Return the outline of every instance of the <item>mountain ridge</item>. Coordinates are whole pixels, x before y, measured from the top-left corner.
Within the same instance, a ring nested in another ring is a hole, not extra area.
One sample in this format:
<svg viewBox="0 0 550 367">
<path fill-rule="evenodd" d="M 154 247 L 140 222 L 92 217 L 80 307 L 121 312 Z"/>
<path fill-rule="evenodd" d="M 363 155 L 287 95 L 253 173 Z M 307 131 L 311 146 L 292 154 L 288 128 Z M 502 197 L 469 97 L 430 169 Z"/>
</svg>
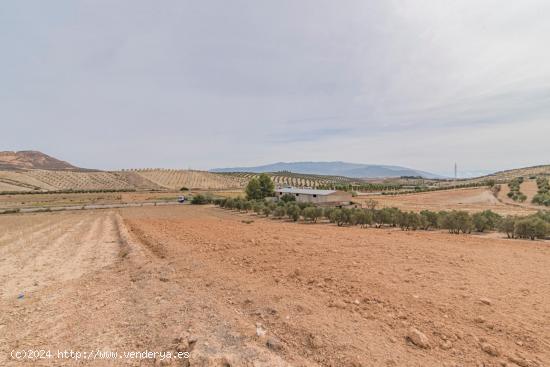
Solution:
<svg viewBox="0 0 550 367">
<path fill-rule="evenodd" d="M 239 167 L 217 168 L 209 170 L 214 173 L 227 172 L 248 172 L 261 173 L 287 171 L 295 173 L 324 175 L 343 176 L 354 178 L 385 178 L 407 176 L 421 176 L 427 178 L 442 178 L 443 176 L 424 171 L 393 165 L 381 165 L 354 163 L 339 161 L 304 161 L 300 162 L 278 162 L 264 165 L 247 167 Z"/>
</svg>

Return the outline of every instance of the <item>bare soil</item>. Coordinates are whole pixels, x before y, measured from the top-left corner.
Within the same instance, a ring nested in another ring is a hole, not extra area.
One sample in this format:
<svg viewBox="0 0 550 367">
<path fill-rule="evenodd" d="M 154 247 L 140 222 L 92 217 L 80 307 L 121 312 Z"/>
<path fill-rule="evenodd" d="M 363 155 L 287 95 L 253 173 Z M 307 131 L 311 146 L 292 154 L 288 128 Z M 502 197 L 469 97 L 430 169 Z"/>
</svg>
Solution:
<svg viewBox="0 0 550 367">
<path fill-rule="evenodd" d="M 496 198 L 488 188 L 469 188 L 465 189 L 457 189 L 399 195 L 366 195 L 353 199 L 363 204 L 367 200 L 372 199 L 378 201 L 381 207 L 397 207 L 403 210 L 420 211 L 426 209 L 437 211 L 444 210 L 464 210 L 470 212 L 477 212 L 489 209 L 503 215 L 526 215 L 534 213 L 537 209 L 529 205 L 520 205 L 512 201 L 501 200 L 505 196 L 505 192 L 501 191 Z"/>
<path fill-rule="evenodd" d="M 538 192 L 538 188 L 535 180 L 527 180 L 520 185 L 520 192 L 526 195 L 527 197 L 526 201 L 522 203 L 513 200 L 507 196 L 510 190 L 509 185 L 501 185 L 501 189 L 498 195 L 498 200 L 505 204 L 512 206 L 519 207 L 534 209 L 546 209 L 542 206 L 535 205 L 531 202 L 533 198 Z"/>
<path fill-rule="evenodd" d="M 69 206 L 82 205 L 94 205 L 135 203 L 140 202 L 158 202 L 169 201 L 176 202 L 178 197 L 183 193 L 178 191 L 173 192 L 165 191 L 160 192 L 135 192 L 79 193 L 54 193 L 32 194 L 20 194 L 0 195 L 0 209 L 24 208 L 43 207 Z"/>
<path fill-rule="evenodd" d="M 68 360 L 17 362 L 8 357 L 13 348 L 39 348 L 85 350 L 171 350 L 192 349 L 190 366 L 546 366 L 550 364 L 550 243 L 430 232 L 407 232 L 385 229 L 341 228 L 327 224 L 300 224 L 235 213 L 212 207 L 180 206 L 71 213 L 4 216 L 0 217 L 0 365 L 78 365 Z M 186 365 L 182 360 L 167 364 L 152 360 L 119 359 L 114 361 L 79 361 L 85 365 Z"/>
</svg>

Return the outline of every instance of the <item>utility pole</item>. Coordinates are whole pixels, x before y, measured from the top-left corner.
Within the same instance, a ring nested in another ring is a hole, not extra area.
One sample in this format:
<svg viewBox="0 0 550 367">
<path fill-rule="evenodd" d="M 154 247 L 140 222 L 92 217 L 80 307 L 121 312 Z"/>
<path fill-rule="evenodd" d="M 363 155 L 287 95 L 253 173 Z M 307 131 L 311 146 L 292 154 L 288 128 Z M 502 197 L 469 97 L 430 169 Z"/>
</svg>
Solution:
<svg viewBox="0 0 550 367">
<path fill-rule="evenodd" d="M 457 164 L 455 161 L 454 168 L 454 178 L 456 181 L 458 177 L 457 170 Z"/>
</svg>

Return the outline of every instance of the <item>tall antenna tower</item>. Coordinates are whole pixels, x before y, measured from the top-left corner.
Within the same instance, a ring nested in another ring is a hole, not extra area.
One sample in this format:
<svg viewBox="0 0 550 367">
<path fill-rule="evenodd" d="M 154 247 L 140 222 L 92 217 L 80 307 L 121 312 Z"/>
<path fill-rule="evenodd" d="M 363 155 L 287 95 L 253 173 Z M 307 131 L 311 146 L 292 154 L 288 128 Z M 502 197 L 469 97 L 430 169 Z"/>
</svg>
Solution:
<svg viewBox="0 0 550 367">
<path fill-rule="evenodd" d="M 454 178 L 456 181 L 458 177 L 457 170 L 457 164 L 455 161 L 454 168 Z"/>
</svg>

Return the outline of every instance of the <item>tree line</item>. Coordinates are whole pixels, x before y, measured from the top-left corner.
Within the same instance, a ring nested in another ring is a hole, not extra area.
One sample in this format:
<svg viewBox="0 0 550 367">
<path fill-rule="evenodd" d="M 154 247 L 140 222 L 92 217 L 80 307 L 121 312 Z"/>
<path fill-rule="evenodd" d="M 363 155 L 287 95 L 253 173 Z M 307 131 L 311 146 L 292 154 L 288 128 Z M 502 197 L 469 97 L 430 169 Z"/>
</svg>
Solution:
<svg viewBox="0 0 550 367">
<path fill-rule="evenodd" d="M 340 227 L 345 226 L 376 227 L 374 228 L 391 227 L 400 228 L 405 231 L 426 230 L 445 230 L 453 234 L 466 234 L 476 232 L 498 231 L 506 234 L 508 238 L 539 239 L 544 238 L 550 234 L 550 211 L 541 211 L 531 216 L 508 216 L 504 217 L 490 210 L 475 213 L 471 214 L 465 211 L 456 210 L 446 211 L 436 211 L 424 210 L 420 212 L 404 211 L 394 207 L 376 209 L 377 203 L 371 200 L 367 204 L 367 208 L 354 208 L 322 207 L 309 203 L 290 201 L 249 200 L 241 198 L 219 198 L 211 201 L 216 205 L 229 210 L 236 210 L 240 212 L 253 212 L 258 215 L 280 219 L 287 218 L 296 222 L 301 220 L 314 223 L 323 220 L 333 223 Z"/>
<path fill-rule="evenodd" d="M 504 217 L 490 210 L 479 212 L 472 214 L 466 211 L 455 210 L 447 211 L 437 211 L 424 210 L 420 212 L 404 211 L 394 207 L 377 209 L 378 203 L 374 200 L 369 200 L 365 203 L 366 208 L 326 207 L 321 207 L 311 203 L 296 202 L 295 196 L 286 194 L 276 201 L 267 199 L 274 196 L 274 185 L 269 176 L 262 173 L 259 177 L 251 179 L 246 188 L 246 198 L 212 198 L 211 196 L 197 195 L 193 197 L 191 204 L 203 204 L 212 203 L 226 209 L 242 212 L 252 211 L 258 215 L 279 219 L 288 218 L 296 222 L 302 220 L 309 222 L 324 220 L 339 226 L 359 226 L 363 228 L 370 227 L 398 227 L 405 231 L 413 230 L 445 230 L 453 234 L 465 234 L 475 232 L 499 231 L 506 234 L 508 238 L 525 238 L 533 240 L 539 238 L 545 238 L 550 232 L 550 211 L 541 211 L 531 216 L 508 216 Z M 512 186 L 517 184 L 518 190 L 522 180 L 516 180 Z M 494 182 L 485 182 L 490 186 L 494 186 Z M 545 185 L 541 179 L 541 186 L 547 185 L 547 180 Z"/>
</svg>

